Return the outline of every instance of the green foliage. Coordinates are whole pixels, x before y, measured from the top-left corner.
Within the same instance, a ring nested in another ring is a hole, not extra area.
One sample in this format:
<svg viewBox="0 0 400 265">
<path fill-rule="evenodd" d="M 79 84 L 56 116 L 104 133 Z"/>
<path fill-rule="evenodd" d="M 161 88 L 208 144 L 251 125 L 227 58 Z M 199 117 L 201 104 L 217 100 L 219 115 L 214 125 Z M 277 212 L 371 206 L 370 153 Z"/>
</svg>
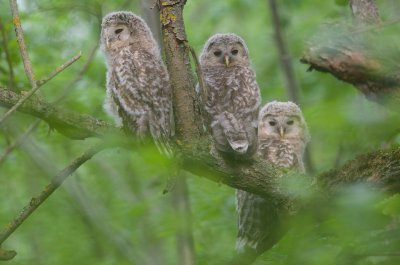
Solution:
<svg viewBox="0 0 400 265">
<path fill-rule="evenodd" d="M 6 241 L 2 247 L 16 250 L 19 254 L 10 264 L 177 264 L 175 234 L 181 223 L 177 221 L 169 195 L 162 195 L 166 177 L 170 175 L 173 168 L 152 148 L 144 147 L 137 151 L 117 149 L 104 151 L 85 164 Z M 322 23 L 351 19 L 349 11 L 331 1 L 278 1 L 284 32 L 300 88 L 300 102 L 311 132 L 311 157 L 318 173 L 341 165 L 358 154 L 400 143 L 398 116 L 373 103 L 366 101 L 354 88 L 326 74 L 306 71 L 308 67 L 298 63 L 308 42 L 323 29 Z M 399 246 L 399 232 L 396 225 L 399 215 L 400 200 L 397 195 L 387 197 L 383 194 L 377 194 L 362 186 L 342 188 L 331 201 L 323 200 L 324 196 L 302 190 L 305 180 L 289 182 L 289 190 L 307 200 L 316 196 L 315 203 L 292 221 L 292 228 L 279 244 L 261 257 L 257 264 L 399 264 L 399 258 L 392 255 Z M 75 79 L 98 42 L 101 16 L 110 11 L 124 9 L 141 13 L 140 1 L 101 1 L 97 0 L 69 1 L 36 0 L 32 1 L 18 1 L 29 54 L 37 77 L 41 78 L 82 50 L 82 58 L 42 88 L 40 95 L 50 101 L 56 100 L 65 89 L 67 96 L 58 104 L 62 107 L 110 121 L 102 109 L 105 87 L 105 68 L 102 53 L 98 49 L 92 63 L 78 82 L 67 88 L 68 83 Z M 187 1 L 184 13 L 189 42 L 199 54 L 206 39 L 216 32 L 236 32 L 246 40 L 262 93 L 264 103 L 273 100 L 287 100 L 285 82 L 278 60 L 267 1 L 235 0 L 223 1 Z M 0 227 L 4 227 L 34 195 L 38 194 L 53 176 L 98 140 L 70 141 L 41 122 L 36 130 L 0 164 Z M 234 190 L 199 177 L 188 176 L 196 254 L 199 265 L 225 264 L 234 254 L 236 223 Z M 5 1 L 0 10 L 0 19 L 4 27 L 6 42 L 0 34 L 0 87 L 11 86 L 16 90 L 28 90 L 29 86 L 20 57 L 9 10 Z M 7 122 L 0 135 L 0 155 L 26 131 L 34 119 L 26 115 L 16 113 Z M 385 28 L 384 40 L 374 39 L 375 49 L 389 57 L 397 52 L 398 44 L 397 36 L 398 26 Z M 380 11 L 385 20 L 394 17 L 390 4 L 380 1 Z M 13 68 L 15 82 L 10 82 L 10 73 L 3 44 L 7 46 Z M 324 34 L 324 40 L 340 34 L 331 29 Z M 397 66 L 398 59 L 387 63 Z"/>
</svg>

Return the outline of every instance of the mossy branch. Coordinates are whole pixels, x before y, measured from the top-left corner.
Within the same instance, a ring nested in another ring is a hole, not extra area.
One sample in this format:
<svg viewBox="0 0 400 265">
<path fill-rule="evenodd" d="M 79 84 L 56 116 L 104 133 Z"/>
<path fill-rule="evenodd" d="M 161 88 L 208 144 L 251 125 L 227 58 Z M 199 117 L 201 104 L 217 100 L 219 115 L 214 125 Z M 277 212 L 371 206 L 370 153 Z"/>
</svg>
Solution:
<svg viewBox="0 0 400 265">
<path fill-rule="evenodd" d="M 34 116 L 45 121 L 53 128 L 65 136 L 72 139 L 84 139 L 90 137 L 98 137 L 102 135 L 113 133 L 119 134 L 119 130 L 111 125 L 105 122 L 87 115 L 80 114 L 60 108 L 51 104 L 40 98 L 33 96 L 22 104 L 18 110 L 20 112 Z M 18 102 L 23 96 L 5 88 L 0 88 L 0 106 L 10 108 Z"/>
</svg>

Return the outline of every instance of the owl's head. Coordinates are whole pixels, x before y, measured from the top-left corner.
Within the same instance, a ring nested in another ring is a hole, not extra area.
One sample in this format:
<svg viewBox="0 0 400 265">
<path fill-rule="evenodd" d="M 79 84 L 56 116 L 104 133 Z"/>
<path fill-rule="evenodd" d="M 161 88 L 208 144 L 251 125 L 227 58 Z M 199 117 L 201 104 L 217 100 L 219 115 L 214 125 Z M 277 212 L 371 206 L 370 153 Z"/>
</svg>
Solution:
<svg viewBox="0 0 400 265">
<path fill-rule="evenodd" d="M 131 12 L 123 11 L 109 13 L 109 14 L 104 17 L 102 21 L 101 40 L 101 44 L 102 48 L 106 51 L 114 51 L 131 44 L 139 44 L 145 48 L 153 48 L 156 44 L 149 28 L 143 19 Z"/>
<path fill-rule="evenodd" d="M 229 67 L 238 65 L 243 66 L 249 66 L 249 56 L 248 49 L 243 39 L 237 35 L 232 33 L 227 33 L 225 34 L 216 34 L 210 37 L 206 43 L 203 49 L 202 53 L 200 57 L 200 62 L 202 66 L 208 66 Z"/>
<path fill-rule="evenodd" d="M 310 138 L 307 125 L 300 109 L 295 103 L 289 101 L 287 102 L 282 102 L 274 101 L 266 104 L 260 111 L 259 118 L 258 136 L 260 140 L 267 139 L 295 139 L 300 140 L 306 143 L 309 142 Z"/>
</svg>

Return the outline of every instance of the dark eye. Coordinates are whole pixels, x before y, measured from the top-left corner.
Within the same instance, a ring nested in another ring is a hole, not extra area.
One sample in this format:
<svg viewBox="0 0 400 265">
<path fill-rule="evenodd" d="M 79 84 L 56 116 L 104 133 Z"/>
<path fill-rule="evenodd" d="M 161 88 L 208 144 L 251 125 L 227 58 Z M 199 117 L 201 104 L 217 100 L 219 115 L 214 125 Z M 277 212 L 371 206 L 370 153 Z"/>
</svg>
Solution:
<svg viewBox="0 0 400 265">
<path fill-rule="evenodd" d="M 116 31 L 115 29 L 115 34 L 118 34 L 122 32 L 124 30 L 122 29 L 117 29 Z"/>
<path fill-rule="evenodd" d="M 271 126 L 275 126 L 276 124 L 276 122 L 274 121 L 269 121 L 269 125 Z"/>
<path fill-rule="evenodd" d="M 215 50 L 214 55 L 218 57 L 221 56 L 222 52 L 220 51 L 216 51 Z"/>
<path fill-rule="evenodd" d="M 238 51 L 239 50 L 235 49 L 231 51 L 232 56 L 233 55 L 237 55 L 238 53 Z"/>
<path fill-rule="evenodd" d="M 293 120 L 289 120 L 288 122 L 287 120 L 287 125 L 293 125 L 294 123 L 294 121 Z"/>
</svg>

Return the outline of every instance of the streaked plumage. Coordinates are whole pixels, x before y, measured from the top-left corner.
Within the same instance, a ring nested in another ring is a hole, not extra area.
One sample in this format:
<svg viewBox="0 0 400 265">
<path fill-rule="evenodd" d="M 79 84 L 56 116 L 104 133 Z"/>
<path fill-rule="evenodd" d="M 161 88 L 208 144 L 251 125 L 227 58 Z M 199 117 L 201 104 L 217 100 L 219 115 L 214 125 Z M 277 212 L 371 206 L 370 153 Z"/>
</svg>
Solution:
<svg viewBox="0 0 400 265">
<path fill-rule="evenodd" d="M 121 11 L 108 14 L 103 18 L 101 36 L 101 45 L 106 56 L 107 72 L 107 91 L 104 109 L 115 118 L 117 124 L 123 123 L 124 127 L 141 139 L 151 135 L 159 148 L 166 152 L 165 146 L 171 134 L 171 90 L 168 73 L 162 60 L 158 46 L 145 22 L 138 16 L 130 12 Z"/>
<path fill-rule="evenodd" d="M 205 84 L 208 90 L 207 99 L 205 103 L 205 109 L 208 115 L 209 121 L 212 131 L 215 148 L 224 154 L 231 154 L 238 157 L 245 158 L 250 158 L 257 151 L 257 120 L 260 103 L 260 92 L 256 81 L 255 74 L 250 65 L 248 49 L 243 39 L 233 33 L 228 34 L 216 34 L 209 38 L 204 47 L 200 58 L 200 62 L 204 78 Z"/>
<path fill-rule="evenodd" d="M 290 168 L 297 170 L 301 173 L 304 173 L 303 156 L 304 150 L 310 138 L 305 120 L 299 107 L 295 104 L 291 102 L 278 102 L 274 101 L 265 105 L 260 112 L 259 119 L 258 132 L 259 148 L 258 153 L 263 159 L 281 167 Z M 276 202 L 266 199 L 254 194 L 245 191 L 237 190 L 236 196 L 237 200 L 238 224 L 237 251 L 243 252 L 247 249 L 251 249 L 260 254 L 275 244 L 281 235 L 282 213 L 277 210 Z"/>
</svg>

